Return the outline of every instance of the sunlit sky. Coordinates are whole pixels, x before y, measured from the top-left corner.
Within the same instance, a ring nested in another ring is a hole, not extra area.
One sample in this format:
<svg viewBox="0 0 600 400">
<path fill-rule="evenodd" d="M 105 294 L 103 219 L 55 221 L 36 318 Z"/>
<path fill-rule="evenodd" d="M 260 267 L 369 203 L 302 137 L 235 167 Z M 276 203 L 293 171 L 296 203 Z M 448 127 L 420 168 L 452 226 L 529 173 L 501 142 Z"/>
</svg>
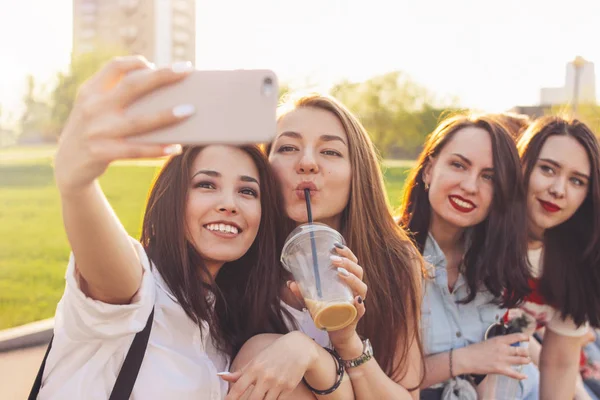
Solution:
<svg viewBox="0 0 600 400">
<path fill-rule="evenodd" d="M 272 0 L 197 0 L 197 37 L 196 66 L 202 69 L 225 68 L 270 68 L 275 70 L 282 80 L 299 87 L 307 83 L 324 87 L 343 78 L 359 80 L 392 70 L 402 70 L 439 96 L 457 96 L 463 106 L 496 111 L 539 102 L 539 88 L 564 85 L 565 63 L 578 55 L 600 64 L 600 0 L 549 1 L 545 0 Z M 71 49 L 72 23 L 72 0 L 0 0 L 0 104 L 6 109 L 17 110 L 24 91 L 26 74 L 31 73 L 42 82 L 48 82 L 57 71 L 66 67 Z"/>
</svg>

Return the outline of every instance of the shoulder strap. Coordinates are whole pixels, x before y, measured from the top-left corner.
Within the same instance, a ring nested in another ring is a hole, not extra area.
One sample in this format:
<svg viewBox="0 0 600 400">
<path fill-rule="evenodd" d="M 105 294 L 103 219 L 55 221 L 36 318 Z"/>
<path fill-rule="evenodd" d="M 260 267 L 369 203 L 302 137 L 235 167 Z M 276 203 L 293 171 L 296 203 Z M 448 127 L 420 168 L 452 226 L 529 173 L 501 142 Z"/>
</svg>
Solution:
<svg viewBox="0 0 600 400">
<path fill-rule="evenodd" d="M 146 326 L 142 331 L 137 333 L 126 356 L 110 396 L 108 400 L 128 400 L 131 394 L 143 360 L 147 346 L 152 325 L 154 313 L 154 307 L 149 316 Z"/>
<path fill-rule="evenodd" d="M 122 365 L 110 396 L 109 400 L 125 400 L 129 399 L 139 372 L 146 350 L 153 322 L 154 308 L 153 308 L 148 318 L 145 328 L 136 334 L 134 339 Z M 35 380 L 31 391 L 28 400 L 36 400 L 41 387 L 42 379 L 45 366 L 48 355 L 52 346 L 52 340 L 51 340 Z"/>
<path fill-rule="evenodd" d="M 33 386 L 29 395 L 28 400 L 36 400 L 40 389 L 44 370 L 48 355 L 51 349 L 53 340 L 53 336 L 52 336 L 44 357 L 34 382 Z"/>
</svg>

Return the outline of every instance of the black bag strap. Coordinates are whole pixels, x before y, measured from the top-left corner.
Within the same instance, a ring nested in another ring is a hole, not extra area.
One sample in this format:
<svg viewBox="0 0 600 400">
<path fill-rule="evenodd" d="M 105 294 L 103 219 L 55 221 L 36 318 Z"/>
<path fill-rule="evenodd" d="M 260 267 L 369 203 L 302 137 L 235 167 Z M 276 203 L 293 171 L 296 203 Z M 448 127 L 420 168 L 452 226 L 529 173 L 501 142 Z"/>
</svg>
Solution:
<svg viewBox="0 0 600 400">
<path fill-rule="evenodd" d="M 154 308 L 153 308 L 148 318 L 146 325 L 143 330 L 136 334 L 122 365 L 110 396 L 109 400 L 128 400 L 130 396 L 137 378 L 146 350 L 153 322 Z M 43 374 L 48 355 L 52 346 L 52 339 L 51 339 L 30 393 L 28 400 L 36 400 L 41 386 Z"/>
<path fill-rule="evenodd" d="M 146 350 L 151 330 L 154 313 L 154 307 L 150 314 L 146 325 L 142 331 L 137 333 L 132 343 L 117 377 L 116 381 L 110 396 L 108 400 L 128 400 L 135 384 Z"/>
<path fill-rule="evenodd" d="M 36 400 L 40 389 L 44 370 L 48 355 L 51 349 L 53 340 L 53 335 L 48 346 L 44 357 L 34 382 L 33 386 L 29 395 L 28 400 Z"/>
</svg>

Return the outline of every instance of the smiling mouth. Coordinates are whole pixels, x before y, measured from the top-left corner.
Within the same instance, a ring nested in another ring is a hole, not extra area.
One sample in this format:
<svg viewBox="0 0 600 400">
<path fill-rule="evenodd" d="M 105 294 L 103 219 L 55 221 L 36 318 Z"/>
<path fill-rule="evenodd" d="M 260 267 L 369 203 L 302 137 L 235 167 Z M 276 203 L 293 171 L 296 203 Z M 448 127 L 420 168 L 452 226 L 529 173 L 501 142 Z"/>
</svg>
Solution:
<svg viewBox="0 0 600 400">
<path fill-rule="evenodd" d="M 211 224 L 204 225 L 204 228 L 216 235 L 222 237 L 236 237 L 243 231 L 236 226 L 228 224 L 222 223 L 213 223 Z"/>
<path fill-rule="evenodd" d="M 473 211 L 477 207 L 473 203 L 467 200 L 461 198 L 457 196 L 449 196 L 449 201 L 452 206 L 458 211 L 464 213 L 468 213 Z"/>
</svg>

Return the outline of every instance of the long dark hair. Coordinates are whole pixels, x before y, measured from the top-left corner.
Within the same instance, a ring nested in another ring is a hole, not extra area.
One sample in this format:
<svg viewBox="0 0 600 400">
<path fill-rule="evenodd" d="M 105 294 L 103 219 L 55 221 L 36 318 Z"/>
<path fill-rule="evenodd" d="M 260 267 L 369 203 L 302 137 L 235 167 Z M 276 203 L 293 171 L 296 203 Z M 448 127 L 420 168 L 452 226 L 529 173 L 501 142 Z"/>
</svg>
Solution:
<svg viewBox="0 0 600 400">
<path fill-rule="evenodd" d="M 375 147 L 362 124 L 347 108 L 334 98 L 318 94 L 310 94 L 291 99 L 280 108 L 280 118 L 298 108 L 313 108 L 328 111 L 340 121 L 348 137 L 351 169 L 350 199 L 342 214 L 340 232 L 364 269 L 364 280 L 369 288 L 369 307 L 364 317 L 359 321 L 357 329 L 359 334 L 371 339 L 377 361 L 386 374 L 397 380 L 406 374 L 409 349 L 414 340 L 422 353 L 419 324 L 420 319 L 422 259 L 404 231 L 395 224 L 386 195 L 384 183 Z"/>
<path fill-rule="evenodd" d="M 203 282 L 202 277 L 210 275 L 201 255 L 186 238 L 184 213 L 191 172 L 191 165 L 204 147 L 185 147 L 183 153 L 168 160 L 156 178 L 150 191 L 143 223 L 141 241 L 150 258 L 185 312 L 195 323 L 208 322 L 210 333 L 218 349 L 234 357 L 246 340 L 259 333 L 287 333 L 286 320 L 290 315 L 280 307 L 279 294 L 283 271 L 279 263 L 279 250 L 282 246 L 277 220 L 283 211 L 279 208 L 283 203 L 274 175 L 266 157 L 257 146 L 239 146 L 242 150 L 250 156 L 258 169 L 260 185 L 261 219 L 257 237 L 246 254 L 236 261 L 225 263 L 213 282 Z M 209 294 L 214 294 L 214 313 L 211 302 Z"/>
<path fill-rule="evenodd" d="M 575 119 L 568 119 L 556 116 L 546 116 L 534 122 L 518 141 L 518 147 L 524 169 L 524 178 L 527 187 L 533 169 L 548 138 L 557 135 L 573 137 L 585 150 L 590 163 L 591 169 L 588 192 L 584 201 L 571 218 L 557 226 L 546 230 L 543 237 L 544 245 L 543 270 L 540 282 L 541 293 L 549 304 L 559 309 L 564 316 L 570 316 L 576 324 L 580 325 L 587 321 L 596 328 L 600 326 L 600 157 L 598 140 L 590 129 L 583 123 Z"/>
<path fill-rule="evenodd" d="M 499 121 L 490 115 L 455 115 L 444 119 L 428 137 L 416 165 L 412 170 L 406 183 L 401 212 L 400 222 L 411 234 L 420 252 L 423 252 L 430 225 L 431 207 L 427 193 L 424 187 L 423 172 L 432 157 L 436 157 L 459 130 L 469 127 L 477 127 L 485 130 L 491 138 L 494 169 L 494 194 L 489 215 L 480 223 L 474 226 L 469 247 L 464 257 L 465 275 L 469 289 L 469 294 L 464 303 L 471 302 L 483 286 L 489 290 L 503 307 L 515 307 L 529 292 L 528 284 L 529 272 L 526 253 L 527 249 L 526 201 L 518 153 L 514 141 Z"/>
<path fill-rule="evenodd" d="M 532 120 L 529 116 L 522 114 L 518 114 L 510 112 L 506 112 L 498 114 L 493 114 L 493 117 L 498 119 L 504 126 L 516 142 L 518 138 L 528 127 L 531 124 Z"/>
</svg>

